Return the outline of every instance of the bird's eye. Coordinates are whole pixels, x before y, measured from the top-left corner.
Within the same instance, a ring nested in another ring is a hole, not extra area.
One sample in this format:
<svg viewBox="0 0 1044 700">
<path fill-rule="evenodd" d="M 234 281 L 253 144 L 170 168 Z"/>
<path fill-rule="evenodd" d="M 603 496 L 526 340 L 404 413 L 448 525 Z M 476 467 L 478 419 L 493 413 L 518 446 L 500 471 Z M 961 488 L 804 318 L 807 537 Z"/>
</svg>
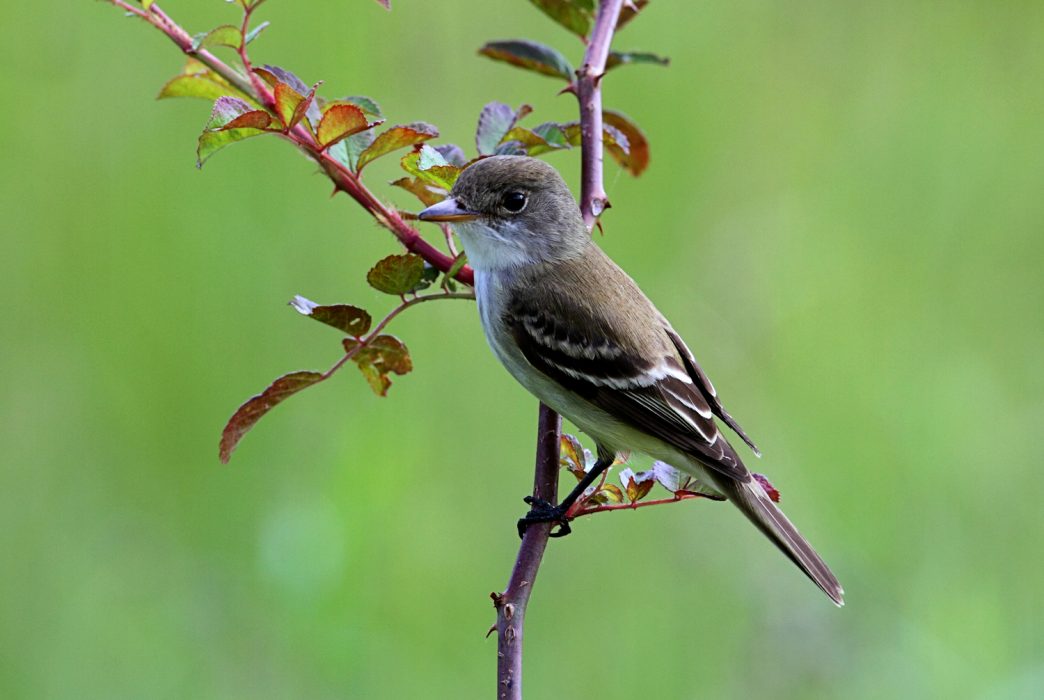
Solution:
<svg viewBox="0 0 1044 700">
<path fill-rule="evenodd" d="M 510 191 L 503 196 L 502 205 L 505 210 L 511 213 L 516 214 L 522 211 L 525 207 L 527 203 L 527 197 L 525 193 L 520 191 Z"/>
</svg>

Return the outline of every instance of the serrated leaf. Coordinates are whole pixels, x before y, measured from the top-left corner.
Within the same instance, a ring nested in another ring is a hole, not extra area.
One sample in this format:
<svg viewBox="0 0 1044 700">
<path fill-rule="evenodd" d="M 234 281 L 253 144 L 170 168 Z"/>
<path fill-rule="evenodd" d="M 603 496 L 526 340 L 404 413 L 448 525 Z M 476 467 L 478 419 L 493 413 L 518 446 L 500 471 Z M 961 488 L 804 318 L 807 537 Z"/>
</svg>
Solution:
<svg viewBox="0 0 1044 700">
<path fill-rule="evenodd" d="M 622 491 L 615 484 L 607 483 L 598 488 L 586 501 L 591 505 L 614 504 L 622 503 L 625 497 Z"/>
<path fill-rule="evenodd" d="M 562 78 L 568 82 L 572 81 L 575 74 L 572 66 L 562 54 L 553 48 L 538 42 L 527 40 L 504 40 L 489 42 L 479 49 L 479 54 L 548 76 Z"/>
<path fill-rule="evenodd" d="M 358 157 L 375 141 L 375 133 L 371 130 L 366 130 L 355 134 L 335 144 L 327 152 L 353 172 L 357 171 Z"/>
<path fill-rule="evenodd" d="M 287 374 L 278 378 L 260 394 L 253 397 L 240 406 L 226 424 L 222 432 L 219 449 L 219 456 L 222 463 L 228 462 L 232 452 L 245 434 L 269 411 L 277 405 L 294 394 L 324 379 L 323 374 L 311 371 L 300 371 Z"/>
<path fill-rule="evenodd" d="M 619 478 L 625 489 L 628 499 L 633 503 L 639 501 L 647 495 L 656 482 L 654 470 L 648 470 L 636 474 L 632 469 L 628 467 L 619 472 Z"/>
<path fill-rule="evenodd" d="M 389 294 L 399 296 L 413 291 L 421 281 L 423 274 L 423 259 L 416 255 L 408 253 L 400 255 L 390 255 L 378 262 L 367 274 L 367 281 L 371 286 L 379 291 Z"/>
<path fill-rule="evenodd" d="M 280 82 L 274 87 L 274 94 L 275 110 L 285 126 L 285 129 L 289 130 L 298 124 L 305 116 L 312 104 L 318 83 L 310 89 L 307 94 L 302 94 L 288 84 Z"/>
<path fill-rule="evenodd" d="M 317 137 L 323 149 L 353 134 L 374 126 L 368 122 L 364 113 L 360 108 L 352 104 L 339 103 L 329 106 L 323 111 L 321 119 L 317 128 Z"/>
<path fill-rule="evenodd" d="M 369 97 L 361 96 L 350 96 L 341 98 L 341 101 L 353 104 L 361 109 L 365 113 L 375 117 L 381 118 L 383 116 L 378 103 Z"/>
<path fill-rule="evenodd" d="M 205 99 L 212 102 L 222 96 L 232 96 L 247 100 L 257 108 L 261 107 L 252 98 L 239 90 L 230 83 L 198 61 L 190 58 L 180 74 L 168 81 L 160 90 L 157 99 L 161 99 L 177 97 L 191 97 Z"/>
<path fill-rule="evenodd" d="M 229 24 L 216 27 L 210 31 L 194 35 L 191 47 L 193 51 L 197 51 L 216 46 L 225 46 L 234 49 L 239 49 L 241 45 L 243 38 L 242 34 L 239 28 Z"/>
<path fill-rule="evenodd" d="M 647 64 L 665 66 L 670 65 L 670 59 L 650 52 L 625 52 L 611 51 L 607 57 L 606 70 L 607 71 L 618 66 L 632 64 Z"/>
<path fill-rule="evenodd" d="M 581 38 L 585 38 L 590 31 L 594 15 L 594 3 L 586 0 L 529 0 L 556 22 Z"/>
<path fill-rule="evenodd" d="M 226 96 L 222 96 L 215 101 L 210 118 L 205 129 L 199 138 L 197 148 L 197 166 L 202 167 L 203 163 L 215 152 L 232 143 L 265 133 L 261 128 L 225 128 L 234 122 L 237 118 L 253 111 L 252 106 L 242 99 Z"/>
<path fill-rule="evenodd" d="M 359 154 L 357 164 L 356 171 L 361 171 L 367 164 L 380 157 L 399 149 L 417 144 L 438 136 L 438 130 L 432 125 L 421 122 L 417 122 L 412 124 L 395 126 L 379 134 L 369 146 Z"/>
<path fill-rule="evenodd" d="M 226 130 L 240 128 L 245 128 L 266 129 L 272 124 L 273 120 L 272 116 L 267 112 L 263 110 L 253 110 L 240 115 L 220 128 Z"/>
<path fill-rule="evenodd" d="M 270 21 L 263 21 L 247 33 L 244 38 L 244 45 L 248 45 L 253 41 L 270 25 Z"/>
<path fill-rule="evenodd" d="M 648 142 L 644 134 L 632 120 L 622 113 L 609 110 L 603 110 L 603 120 L 606 126 L 615 129 L 626 137 L 627 147 L 624 151 L 610 150 L 610 154 L 627 170 L 636 177 L 642 174 L 648 166 L 650 157 Z M 619 143 L 621 141 L 617 135 L 615 140 Z"/>
<path fill-rule="evenodd" d="M 358 337 L 363 335 L 370 329 L 372 322 L 370 314 L 361 308 L 346 304 L 328 305 L 320 305 L 297 294 L 289 304 L 302 315 L 308 316 L 320 322 L 337 329 L 351 336 Z"/>
<path fill-rule="evenodd" d="M 632 0 L 631 4 L 625 3 L 620 12 L 616 27 L 616 31 L 620 30 L 632 20 L 633 20 L 642 9 L 648 5 L 649 0 Z"/>
<path fill-rule="evenodd" d="M 342 340 L 346 352 L 355 352 L 353 359 L 377 396 L 386 396 L 391 381 L 388 375 L 392 373 L 402 375 L 412 371 L 412 361 L 405 345 L 395 337 L 390 335 L 382 335 L 373 339 L 364 347 L 359 348 L 359 341 L 349 338 Z"/>
<path fill-rule="evenodd" d="M 281 83 L 286 84 L 301 96 L 308 95 L 310 91 L 314 92 L 314 87 L 310 89 L 297 75 L 290 71 L 273 65 L 266 65 L 261 68 L 255 68 L 254 72 L 258 75 L 274 89 Z M 313 98 L 308 104 L 306 115 L 311 125 L 318 124 L 321 118 L 319 106 Z"/>
<path fill-rule="evenodd" d="M 585 465 L 584 450 L 578 439 L 570 434 L 562 433 L 560 437 L 560 451 L 559 462 L 560 468 L 565 469 L 575 476 L 578 481 L 582 480 L 586 472 Z"/>
<path fill-rule="evenodd" d="M 548 131 L 555 140 L 550 142 L 534 130 L 530 130 L 523 127 L 515 126 L 503 138 L 503 143 L 509 143 L 513 142 L 519 144 L 528 155 L 535 156 L 551 151 L 570 147 L 559 129 L 556 133 Z"/>
<path fill-rule="evenodd" d="M 463 151 L 460 147 L 454 144 L 443 144 L 434 147 L 443 157 L 449 164 L 462 167 L 466 164 L 468 160 Z"/>
<path fill-rule="evenodd" d="M 520 119 L 529 114 L 532 110 L 531 106 L 523 104 L 517 111 L 508 105 L 498 102 L 490 102 L 484 106 L 480 114 L 476 131 L 476 146 L 480 155 L 489 155 L 494 153 L 506 134 L 511 130 Z"/>
<path fill-rule="evenodd" d="M 424 144 L 417 150 L 407 154 L 400 160 L 400 164 L 403 169 L 423 182 L 441 189 L 446 193 L 451 189 L 462 169 L 447 162 L 438 151 Z"/>
<path fill-rule="evenodd" d="M 403 177 L 389 183 L 393 186 L 399 187 L 413 194 L 426 206 L 430 206 L 443 200 L 446 196 L 446 191 L 442 188 L 435 188 L 431 185 L 417 177 Z"/>
</svg>

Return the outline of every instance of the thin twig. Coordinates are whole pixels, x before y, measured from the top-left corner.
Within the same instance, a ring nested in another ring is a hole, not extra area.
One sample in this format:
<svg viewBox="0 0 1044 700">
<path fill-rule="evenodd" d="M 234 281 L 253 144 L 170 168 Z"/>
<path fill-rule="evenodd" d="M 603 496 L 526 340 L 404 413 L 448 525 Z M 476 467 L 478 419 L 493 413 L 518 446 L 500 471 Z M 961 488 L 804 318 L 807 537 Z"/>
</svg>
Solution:
<svg viewBox="0 0 1044 700">
<path fill-rule="evenodd" d="M 581 130 L 582 186 L 580 207 L 587 225 L 590 229 L 607 204 L 602 179 L 602 115 L 600 81 L 623 0 L 601 0 L 586 51 L 583 65 L 578 74 Z M 524 620 L 531 592 L 552 527 L 550 523 L 532 524 L 525 532 L 508 585 L 503 594 L 492 594 L 498 617 L 496 627 L 498 635 L 497 699 L 522 700 L 522 648 Z M 559 441 L 561 418 L 553 411 L 541 403 L 538 428 L 538 446 L 535 471 L 534 497 L 553 503 L 557 502 L 557 487 L 559 468 Z"/>
</svg>

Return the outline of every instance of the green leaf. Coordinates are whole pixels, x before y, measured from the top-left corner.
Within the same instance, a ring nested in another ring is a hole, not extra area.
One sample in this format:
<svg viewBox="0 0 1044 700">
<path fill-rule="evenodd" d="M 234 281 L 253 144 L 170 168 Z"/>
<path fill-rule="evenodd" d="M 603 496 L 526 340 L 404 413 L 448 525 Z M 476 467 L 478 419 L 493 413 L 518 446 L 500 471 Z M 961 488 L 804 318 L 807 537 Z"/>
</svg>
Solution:
<svg viewBox="0 0 1044 700">
<path fill-rule="evenodd" d="M 362 336 L 370 329 L 372 322 L 370 314 L 361 308 L 346 304 L 328 305 L 319 305 L 297 294 L 289 304 L 300 313 L 339 330 L 351 336 L 356 337 Z"/>
<path fill-rule="evenodd" d="M 420 282 L 423 276 L 423 259 L 419 256 L 407 253 L 400 255 L 391 255 L 378 262 L 367 274 L 367 280 L 370 285 L 377 290 L 391 295 L 400 296 L 413 291 Z"/>
<path fill-rule="evenodd" d="M 603 122 L 609 128 L 614 128 L 626 138 L 627 146 L 626 151 L 609 148 L 610 154 L 627 170 L 636 177 L 642 174 L 648 166 L 650 158 L 649 145 L 645 135 L 630 118 L 619 112 L 608 110 L 603 110 Z M 621 141 L 617 136 L 616 141 Z"/>
<path fill-rule="evenodd" d="M 670 65 L 670 59 L 653 53 L 645 52 L 625 52 L 611 51 L 607 58 L 606 67 L 606 71 L 621 65 L 634 64 L 648 64 L 666 66 Z"/>
<path fill-rule="evenodd" d="M 532 111 L 531 106 L 523 104 L 517 111 L 504 103 L 492 102 L 484 106 L 479 118 L 476 133 L 476 146 L 480 155 L 489 155 L 494 153 L 506 134 L 513 128 L 518 121 Z"/>
<path fill-rule="evenodd" d="M 257 108 L 261 107 L 252 98 L 239 90 L 220 76 L 195 59 L 189 59 L 181 73 L 173 78 L 164 85 L 158 95 L 157 99 L 177 97 L 193 97 L 205 99 L 211 102 L 223 96 L 233 96 L 248 100 Z"/>
<path fill-rule="evenodd" d="M 395 126 L 378 135 L 370 145 L 359 154 L 356 171 L 361 171 L 367 164 L 380 157 L 401 148 L 414 145 L 438 136 L 438 131 L 434 126 L 420 121 L 412 124 Z"/>
<path fill-rule="evenodd" d="M 240 406 L 226 424 L 222 432 L 219 449 L 219 456 L 222 463 L 227 463 L 233 451 L 243 436 L 269 411 L 277 405 L 294 394 L 324 379 L 324 374 L 310 371 L 298 371 L 279 377 L 260 394 L 253 397 Z"/>
<path fill-rule="evenodd" d="M 534 130 L 516 126 L 509 131 L 503 138 L 502 143 L 513 142 L 519 144 L 528 155 L 533 156 L 554 150 L 567 149 L 571 146 L 566 142 L 561 130 L 556 128 L 553 132 L 548 129 L 547 133 L 552 136 L 554 140 L 550 142 Z"/>
<path fill-rule="evenodd" d="M 350 96 L 339 99 L 338 102 L 345 102 L 353 104 L 359 108 L 365 113 L 372 116 L 380 118 L 383 116 L 377 102 L 370 98 L 363 96 Z"/>
<path fill-rule="evenodd" d="M 216 46 L 225 46 L 234 49 L 239 49 L 242 44 L 243 36 L 239 28 L 229 24 L 216 27 L 208 32 L 197 34 L 193 37 L 191 47 L 193 52 Z"/>
<path fill-rule="evenodd" d="M 478 52 L 492 59 L 504 62 L 545 75 L 562 78 L 569 82 L 573 81 L 574 69 L 565 57 L 553 48 L 537 42 L 526 40 L 489 41 Z"/>
<path fill-rule="evenodd" d="M 358 157 L 374 142 L 375 138 L 374 130 L 367 130 L 355 134 L 339 142 L 328 150 L 331 155 L 353 172 L 357 172 Z"/>
<path fill-rule="evenodd" d="M 270 21 L 264 21 L 248 32 L 244 38 L 244 46 L 249 44 L 253 41 L 270 25 Z"/>
<path fill-rule="evenodd" d="M 317 128 L 317 138 L 324 149 L 346 137 L 377 125 L 368 123 L 365 115 L 361 109 L 353 104 L 340 103 L 328 106 L 323 112 L 321 120 Z"/>
<path fill-rule="evenodd" d="M 423 182 L 441 189 L 447 193 L 453 186 L 462 169 L 447 162 L 440 152 L 424 143 L 418 150 L 405 155 L 400 161 L 401 167 L 408 173 L 418 178 Z"/>
<path fill-rule="evenodd" d="M 460 147 L 454 144 L 442 144 L 434 147 L 444 158 L 449 164 L 461 167 L 465 166 L 468 160 L 463 151 Z"/>
<path fill-rule="evenodd" d="M 254 111 L 251 105 L 245 101 L 235 97 L 223 96 L 215 101 L 211 116 L 203 132 L 199 137 L 197 149 L 197 167 L 202 167 L 203 163 L 215 152 L 232 143 L 265 133 L 262 129 L 254 127 L 246 128 L 229 127 L 239 117 Z"/>
<path fill-rule="evenodd" d="M 529 0 L 555 21 L 581 38 L 585 38 L 590 31 L 594 15 L 594 2 L 590 0 Z"/>
</svg>

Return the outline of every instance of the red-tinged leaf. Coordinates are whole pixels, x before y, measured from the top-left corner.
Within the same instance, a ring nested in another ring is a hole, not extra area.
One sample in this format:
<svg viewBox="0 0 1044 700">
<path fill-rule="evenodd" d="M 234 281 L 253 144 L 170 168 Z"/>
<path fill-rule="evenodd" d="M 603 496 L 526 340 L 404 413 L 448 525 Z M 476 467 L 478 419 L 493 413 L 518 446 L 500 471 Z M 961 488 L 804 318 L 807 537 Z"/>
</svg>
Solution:
<svg viewBox="0 0 1044 700">
<path fill-rule="evenodd" d="M 300 313 L 339 330 L 353 337 L 359 337 L 366 333 L 371 327 L 372 319 L 369 313 L 358 307 L 343 304 L 331 305 L 319 305 L 297 294 L 289 304 Z"/>
<path fill-rule="evenodd" d="M 232 143 L 265 133 L 262 129 L 254 128 L 224 128 L 239 117 L 253 111 L 252 105 L 243 100 L 235 97 L 223 96 L 216 100 L 209 120 L 204 131 L 199 137 L 197 149 L 197 166 L 202 167 L 203 163 L 215 152 Z"/>
<path fill-rule="evenodd" d="M 562 433 L 560 437 L 560 453 L 559 462 L 560 468 L 566 469 L 580 481 L 586 473 L 586 466 L 583 446 L 576 437 L 570 434 Z"/>
<path fill-rule="evenodd" d="M 224 130 L 243 128 L 266 129 L 271 125 L 273 120 L 271 115 L 267 112 L 263 110 L 253 110 L 237 117 L 220 128 Z"/>
<path fill-rule="evenodd" d="M 412 371 L 412 361 L 405 345 L 392 335 L 381 335 L 362 345 L 357 339 L 345 338 L 342 342 L 346 352 L 354 354 L 352 358 L 375 393 L 379 396 L 386 396 L 391 381 L 388 375 L 392 373 L 402 375 Z"/>
<path fill-rule="evenodd" d="M 606 71 L 622 65 L 637 64 L 645 64 L 667 66 L 670 64 L 670 59 L 653 53 L 645 52 L 623 52 L 611 51 L 607 58 L 606 67 Z"/>
<path fill-rule="evenodd" d="M 365 115 L 359 107 L 351 104 L 334 104 L 326 109 L 317 128 L 317 137 L 323 149 L 355 133 L 368 129 L 372 126 L 367 120 Z"/>
<path fill-rule="evenodd" d="M 290 129 L 297 125 L 305 116 L 312 104 L 318 83 L 311 88 L 306 95 L 303 95 L 286 83 L 280 83 L 275 86 L 274 93 L 275 108 L 286 129 Z"/>
<path fill-rule="evenodd" d="M 194 36 L 191 45 L 192 51 L 197 51 L 216 46 L 225 46 L 234 49 L 239 49 L 243 40 L 243 36 L 239 28 L 229 24 L 225 24 L 206 32 Z"/>
<path fill-rule="evenodd" d="M 373 288 L 385 293 L 398 296 L 411 292 L 420 284 L 424 273 L 423 259 L 419 256 L 410 253 L 399 255 L 391 255 L 378 262 L 367 274 L 367 281 Z"/>
<path fill-rule="evenodd" d="M 780 500 L 780 492 L 773 486 L 765 475 L 758 473 L 752 473 L 753 478 L 762 486 L 771 501 L 778 503 Z"/>
<path fill-rule="evenodd" d="M 615 484 L 607 483 L 598 488 L 586 501 L 592 505 L 615 504 L 623 503 L 625 497 L 623 492 Z"/>
<path fill-rule="evenodd" d="M 636 474 L 631 468 L 625 468 L 620 471 L 619 478 L 625 489 L 629 501 L 633 503 L 639 501 L 647 495 L 656 482 L 654 471 L 650 470 Z"/>
<path fill-rule="evenodd" d="M 594 15 L 594 2 L 590 0 L 531 0 L 531 2 L 539 8 L 549 17 L 579 37 L 585 38 L 590 31 Z"/>
<path fill-rule="evenodd" d="M 358 155 L 357 171 L 361 171 L 367 164 L 380 157 L 399 149 L 421 143 L 438 136 L 438 130 L 432 125 L 421 122 L 395 126 L 378 135 L 370 145 Z"/>
<path fill-rule="evenodd" d="M 305 96 L 312 92 L 314 97 L 314 90 L 318 83 L 310 89 L 297 75 L 292 72 L 274 65 L 266 65 L 262 68 L 255 68 L 254 72 L 261 77 L 274 89 L 280 83 L 284 83 L 294 90 L 298 95 Z M 317 125 L 321 119 L 321 114 L 318 105 L 314 99 L 309 101 L 306 111 L 310 126 Z"/>
<path fill-rule="evenodd" d="M 391 0 L 376 0 L 377 2 L 387 10 L 391 11 Z"/>
<path fill-rule="evenodd" d="M 233 451 L 241 439 L 267 412 L 290 396 L 324 379 L 323 374 L 310 371 L 300 371 L 285 375 L 277 379 L 259 395 L 253 397 L 240 406 L 229 420 L 222 433 L 219 449 L 219 456 L 222 463 L 227 463 Z"/>
<path fill-rule="evenodd" d="M 491 102 L 484 106 L 479 118 L 476 133 L 476 146 L 480 155 L 489 155 L 494 153 L 506 134 L 513 128 L 520 119 L 529 114 L 532 110 L 531 106 L 523 104 L 517 111 L 508 105 L 498 102 Z"/>
<path fill-rule="evenodd" d="M 648 166 L 650 157 L 648 142 L 644 134 L 634 122 L 620 112 L 605 110 L 603 114 L 604 123 L 608 126 L 616 129 L 625 136 L 628 147 L 625 152 L 609 151 L 620 164 L 634 176 L 640 176 Z"/>
<path fill-rule="evenodd" d="M 431 206 L 445 199 L 446 195 L 446 191 L 442 188 L 433 186 L 417 177 L 403 177 L 389 183 L 393 186 L 399 187 L 413 194 L 426 206 Z"/>
<path fill-rule="evenodd" d="M 537 42 L 526 40 L 507 40 L 489 42 L 479 49 L 479 54 L 548 76 L 559 77 L 570 83 L 574 76 L 574 69 L 567 59 L 555 49 Z"/>
</svg>

